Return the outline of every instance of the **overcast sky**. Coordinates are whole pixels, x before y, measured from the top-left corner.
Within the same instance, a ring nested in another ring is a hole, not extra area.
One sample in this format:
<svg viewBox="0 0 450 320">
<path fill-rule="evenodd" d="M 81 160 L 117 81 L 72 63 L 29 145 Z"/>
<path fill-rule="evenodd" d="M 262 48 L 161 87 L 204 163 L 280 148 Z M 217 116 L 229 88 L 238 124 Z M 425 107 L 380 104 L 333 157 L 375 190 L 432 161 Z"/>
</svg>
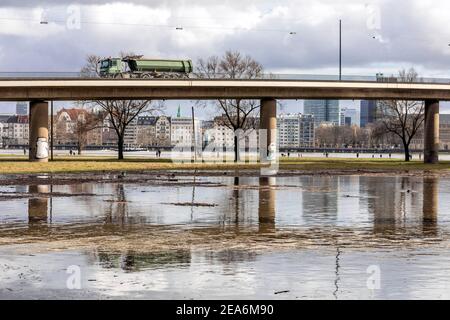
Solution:
<svg viewBox="0 0 450 320">
<path fill-rule="evenodd" d="M 416 67 L 422 77 L 450 77 L 450 29 L 448 25 L 450 2 L 438 0 L 381 0 L 377 1 L 343 0 L 281 0 L 277 1 L 259 0 L 172 0 L 168 1 L 156 0 L 117 1 L 87 0 L 75 2 L 60 0 L 22 1 L 0 0 L 0 71 L 20 72 L 41 71 L 66 72 L 79 71 L 87 54 L 93 53 L 104 56 L 115 56 L 121 51 L 131 51 L 150 57 L 195 59 L 212 55 L 221 55 L 226 49 L 237 50 L 250 55 L 262 63 L 266 70 L 277 73 L 338 74 L 338 20 L 343 19 L 343 73 L 347 75 L 373 75 L 378 72 L 393 74 L 402 68 Z M 289 111 L 302 111 L 296 109 L 301 103 L 288 104 Z M 358 103 L 344 102 L 346 106 Z M 49 24 L 39 24 L 45 20 Z"/>
</svg>

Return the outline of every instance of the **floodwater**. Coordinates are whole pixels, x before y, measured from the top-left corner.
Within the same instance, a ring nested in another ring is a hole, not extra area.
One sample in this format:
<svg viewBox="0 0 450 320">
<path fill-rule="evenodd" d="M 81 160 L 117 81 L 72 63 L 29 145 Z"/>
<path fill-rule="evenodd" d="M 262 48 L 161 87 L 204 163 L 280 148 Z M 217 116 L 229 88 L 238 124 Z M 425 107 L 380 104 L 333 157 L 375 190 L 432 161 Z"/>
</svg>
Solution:
<svg viewBox="0 0 450 320">
<path fill-rule="evenodd" d="M 47 176 L 36 176 L 31 185 L 11 184 L 6 177 L 0 187 L 0 299 L 55 299 L 67 298 L 108 299 L 408 299 L 450 299 L 450 178 L 402 176 L 331 176 L 253 177 L 163 175 L 142 179 L 95 183 L 69 180 L 49 185 Z"/>
</svg>

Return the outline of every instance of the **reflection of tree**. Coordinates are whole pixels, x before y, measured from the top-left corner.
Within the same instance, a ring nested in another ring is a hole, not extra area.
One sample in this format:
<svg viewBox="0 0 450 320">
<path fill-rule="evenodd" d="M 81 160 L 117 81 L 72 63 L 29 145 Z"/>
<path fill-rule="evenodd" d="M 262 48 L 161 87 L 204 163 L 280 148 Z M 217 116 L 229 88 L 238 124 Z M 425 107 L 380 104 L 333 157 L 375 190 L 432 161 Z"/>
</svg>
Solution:
<svg viewBox="0 0 450 320">
<path fill-rule="evenodd" d="M 124 185 L 121 183 L 115 185 L 114 195 L 114 199 L 110 202 L 109 206 L 105 211 L 105 222 L 108 224 L 118 224 L 123 226 L 127 223 L 128 211 L 128 205 L 124 188 Z"/>
<path fill-rule="evenodd" d="M 210 264 L 233 265 L 237 262 L 250 262 L 256 260 L 257 255 L 254 251 L 248 250 L 239 250 L 225 249 L 227 250 L 213 251 L 205 251 L 201 253 Z"/>
<path fill-rule="evenodd" d="M 273 188 L 276 183 L 275 177 L 264 177 L 258 178 L 258 185 L 248 184 L 247 178 L 237 177 L 233 177 L 233 187 L 230 196 L 221 198 L 228 200 L 226 206 L 219 206 L 218 209 L 223 210 L 221 213 L 222 219 L 220 223 L 228 230 L 233 229 L 238 233 L 241 227 L 245 227 L 248 218 L 257 208 L 258 218 L 258 225 L 260 230 L 274 230 L 275 224 L 275 200 L 276 190 Z M 258 199 L 253 198 L 257 191 Z M 257 202 L 258 208 L 253 205 Z"/>
<path fill-rule="evenodd" d="M 229 189 L 225 192 L 219 192 L 217 201 L 223 204 L 216 207 L 215 211 L 220 216 L 219 222 L 222 228 L 233 229 L 237 232 L 239 232 L 239 228 L 243 226 L 248 221 L 249 215 L 253 212 L 254 206 L 253 207 L 254 201 L 255 187 L 247 185 L 247 181 L 252 178 L 234 177 Z"/>
<path fill-rule="evenodd" d="M 240 198 L 239 179 L 239 177 L 234 177 L 234 186 L 233 193 L 234 205 L 235 219 L 235 223 L 236 227 L 238 227 L 239 221 L 239 214 Z"/>
<path fill-rule="evenodd" d="M 191 261 L 191 255 L 190 251 L 180 250 L 175 250 L 173 251 L 145 253 L 135 253 L 131 251 L 126 251 L 122 253 L 117 253 L 97 252 L 95 257 L 103 268 L 112 269 L 121 269 L 130 272 L 136 272 L 144 269 L 165 267 L 173 265 L 180 266 L 189 265 Z"/>
</svg>

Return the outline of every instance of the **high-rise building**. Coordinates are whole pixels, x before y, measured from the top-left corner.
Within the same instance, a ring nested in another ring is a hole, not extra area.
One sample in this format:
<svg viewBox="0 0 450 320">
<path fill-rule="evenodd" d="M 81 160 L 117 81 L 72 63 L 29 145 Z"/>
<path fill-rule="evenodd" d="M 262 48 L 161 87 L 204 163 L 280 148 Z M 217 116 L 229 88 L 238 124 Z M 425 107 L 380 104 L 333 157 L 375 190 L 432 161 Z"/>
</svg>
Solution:
<svg viewBox="0 0 450 320">
<path fill-rule="evenodd" d="M 335 125 L 339 125 L 341 120 L 340 117 L 339 100 L 304 100 L 304 114 L 313 115 L 316 125 L 323 123 L 330 123 Z"/>
<path fill-rule="evenodd" d="M 341 111 L 344 112 L 345 118 L 345 124 L 348 125 L 355 125 L 360 126 L 360 113 L 357 109 L 351 108 L 345 108 Z M 350 118 L 350 124 L 348 123 L 347 118 Z"/>
<path fill-rule="evenodd" d="M 16 115 L 24 115 L 24 116 L 28 115 L 28 103 L 26 102 L 17 102 L 16 107 Z"/>
<path fill-rule="evenodd" d="M 377 114 L 378 110 L 377 110 L 379 106 L 378 101 L 374 100 L 361 100 L 360 109 L 360 126 L 365 127 L 369 124 L 377 122 Z M 376 73 L 376 82 L 396 82 L 398 81 L 397 77 L 391 76 L 387 77 L 380 73 Z"/>
<path fill-rule="evenodd" d="M 339 115 L 340 116 L 339 121 L 339 125 L 341 126 L 345 126 L 345 114 L 344 112 L 340 112 Z"/>
<path fill-rule="evenodd" d="M 368 124 L 376 122 L 377 110 L 377 101 L 373 100 L 361 100 L 360 109 L 360 126 L 365 128 Z"/>
<path fill-rule="evenodd" d="M 314 118 L 312 115 L 292 114 L 286 114 L 288 115 L 281 114 L 277 119 L 277 130 L 279 146 L 281 148 L 314 147 Z"/>
</svg>

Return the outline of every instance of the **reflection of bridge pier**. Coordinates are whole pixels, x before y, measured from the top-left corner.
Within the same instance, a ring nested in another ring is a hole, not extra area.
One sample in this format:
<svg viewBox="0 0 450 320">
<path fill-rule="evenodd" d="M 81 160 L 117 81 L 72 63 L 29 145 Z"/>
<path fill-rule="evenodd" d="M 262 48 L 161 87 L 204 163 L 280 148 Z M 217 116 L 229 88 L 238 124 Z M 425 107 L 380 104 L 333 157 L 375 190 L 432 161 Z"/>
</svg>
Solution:
<svg viewBox="0 0 450 320">
<path fill-rule="evenodd" d="M 423 231 L 429 233 L 437 233 L 438 210 L 439 211 L 438 203 L 439 197 L 439 178 L 424 178 L 423 181 Z"/>
<path fill-rule="evenodd" d="M 437 227 L 439 207 L 439 178 L 425 177 L 420 180 L 408 177 L 401 178 L 383 178 L 384 182 L 382 183 L 377 182 L 375 178 L 367 178 L 366 181 L 368 196 L 368 211 L 373 214 L 373 228 L 375 234 L 395 234 L 399 232 L 407 232 L 421 230 L 422 227 L 423 234 L 432 234 L 437 232 Z"/>
<path fill-rule="evenodd" d="M 276 177 L 259 177 L 259 203 L 258 201 L 259 230 L 261 232 L 268 232 L 275 231 L 275 223 L 276 207 L 275 203 L 276 199 L 276 190 L 272 187 L 276 185 Z"/>
<path fill-rule="evenodd" d="M 28 211 L 29 223 L 47 222 L 48 216 L 48 197 L 41 197 L 37 196 L 29 199 L 28 202 Z M 49 185 L 30 185 L 28 191 L 30 194 L 34 194 L 49 193 Z"/>
</svg>

